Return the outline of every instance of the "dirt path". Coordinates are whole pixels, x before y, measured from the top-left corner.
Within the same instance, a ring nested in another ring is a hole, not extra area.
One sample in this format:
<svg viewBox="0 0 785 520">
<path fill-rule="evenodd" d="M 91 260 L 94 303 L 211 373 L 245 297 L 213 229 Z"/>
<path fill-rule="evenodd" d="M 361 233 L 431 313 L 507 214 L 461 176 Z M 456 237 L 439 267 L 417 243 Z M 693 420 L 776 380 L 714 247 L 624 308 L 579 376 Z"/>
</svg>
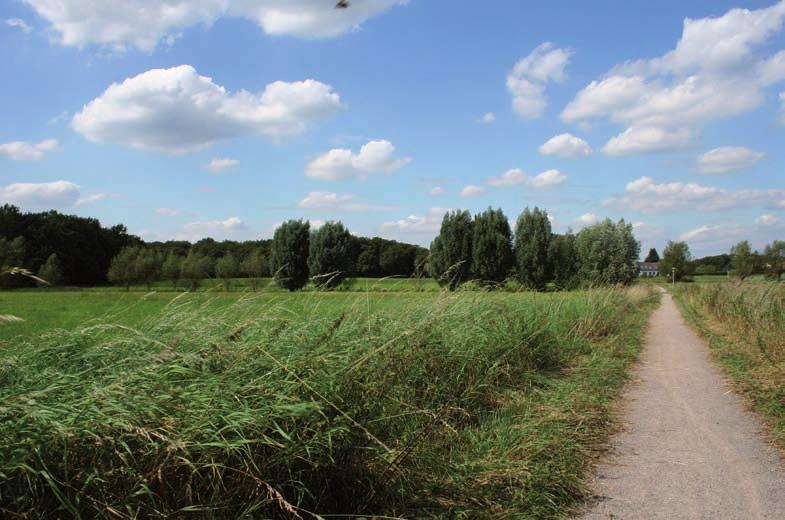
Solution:
<svg viewBox="0 0 785 520">
<path fill-rule="evenodd" d="M 625 429 L 612 440 L 612 450 L 598 466 L 595 487 L 596 500 L 581 518 L 594 519 L 785 519 L 785 465 L 776 452 L 762 440 L 760 424 L 745 410 L 741 399 L 733 393 L 709 358 L 707 346 L 685 323 L 669 294 L 663 294 L 662 306 L 652 316 L 640 367 L 633 376 L 635 382 L 628 391 L 624 415 Z"/>
</svg>

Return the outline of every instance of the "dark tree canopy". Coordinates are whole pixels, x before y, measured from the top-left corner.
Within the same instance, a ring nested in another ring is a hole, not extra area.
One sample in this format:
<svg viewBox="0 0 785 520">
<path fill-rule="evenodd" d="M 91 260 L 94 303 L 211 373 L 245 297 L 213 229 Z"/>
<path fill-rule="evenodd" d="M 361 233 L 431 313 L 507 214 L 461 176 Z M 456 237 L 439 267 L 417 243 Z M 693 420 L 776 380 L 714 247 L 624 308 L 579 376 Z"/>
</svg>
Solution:
<svg viewBox="0 0 785 520">
<path fill-rule="evenodd" d="M 278 286 L 292 291 L 303 288 L 308 282 L 309 269 L 308 262 L 310 236 L 310 226 L 308 221 L 298 220 L 289 220 L 278 227 L 275 231 L 271 247 L 270 262 L 270 269 Z"/>
<path fill-rule="evenodd" d="M 431 275 L 442 285 L 446 285 L 451 291 L 470 278 L 471 272 L 473 228 L 472 217 L 468 211 L 451 211 L 444 216 L 438 236 L 432 244 L 430 255 L 430 263 Z"/>
<path fill-rule="evenodd" d="M 501 209 L 488 209 L 474 217 L 472 245 L 472 275 L 484 283 L 499 283 L 504 281 L 508 276 L 513 263 L 512 235 L 508 220 Z"/>
<path fill-rule="evenodd" d="M 660 261 L 660 257 L 656 249 L 657 248 L 651 248 L 648 253 L 644 261 L 647 262 L 651 263 L 655 263 Z"/>
<path fill-rule="evenodd" d="M 544 290 L 552 274 L 552 267 L 550 263 L 550 255 L 551 225 L 546 211 L 536 207 L 532 210 L 526 208 L 518 218 L 515 231 L 515 246 L 516 270 L 518 281 L 526 287 L 537 290 Z"/>
<path fill-rule="evenodd" d="M 346 228 L 339 222 L 328 221 L 311 234 L 308 261 L 310 275 L 317 287 L 324 288 L 332 288 L 338 285 L 349 275 L 352 268 L 350 254 L 351 236 Z"/>
<path fill-rule="evenodd" d="M 631 224 L 626 223 L 623 219 L 615 223 L 608 218 L 601 222 L 585 228 L 578 233 L 576 240 L 577 261 L 580 266 L 580 275 L 584 283 L 591 285 L 621 284 L 626 285 L 631 283 L 637 275 L 638 269 L 637 263 L 640 252 L 640 243 L 635 239 Z"/>
<path fill-rule="evenodd" d="M 579 268 L 576 244 L 576 236 L 569 231 L 563 235 L 556 234 L 551 236 L 549 255 L 552 272 L 552 277 L 555 288 L 561 290 L 567 290 L 575 288 L 579 282 Z"/>
</svg>

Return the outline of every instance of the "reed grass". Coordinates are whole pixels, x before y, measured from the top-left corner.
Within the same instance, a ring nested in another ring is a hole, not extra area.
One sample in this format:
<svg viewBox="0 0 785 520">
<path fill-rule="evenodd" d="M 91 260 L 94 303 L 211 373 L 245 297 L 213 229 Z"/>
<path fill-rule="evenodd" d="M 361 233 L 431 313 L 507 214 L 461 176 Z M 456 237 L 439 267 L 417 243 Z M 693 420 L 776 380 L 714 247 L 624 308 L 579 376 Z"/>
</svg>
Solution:
<svg viewBox="0 0 785 520">
<path fill-rule="evenodd" d="M 320 294 L 302 295 L 296 307 L 262 295 L 244 294 L 227 304 L 189 294 L 173 298 L 159 311 L 132 326 L 107 316 L 69 328 L 16 337 L 0 354 L 0 514 L 12 518 L 304 518 L 334 515 L 479 518 L 558 517 L 582 497 L 592 446 L 603 439 L 610 422 L 610 406 L 636 354 L 645 318 L 655 296 L 616 289 L 556 294 L 443 293 L 372 308 L 370 294 L 342 298 Z"/>
</svg>

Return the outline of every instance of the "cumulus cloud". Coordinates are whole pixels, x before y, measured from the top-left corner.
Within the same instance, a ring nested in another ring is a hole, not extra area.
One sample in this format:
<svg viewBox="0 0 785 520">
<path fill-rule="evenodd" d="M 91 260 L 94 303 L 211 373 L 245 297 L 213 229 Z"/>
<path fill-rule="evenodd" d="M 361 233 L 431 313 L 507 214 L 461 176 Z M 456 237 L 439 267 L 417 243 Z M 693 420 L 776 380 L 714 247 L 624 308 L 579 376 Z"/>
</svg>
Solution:
<svg viewBox="0 0 785 520">
<path fill-rule="evenodd" d="M 779 220 L 775 215 L 769 214 L 763 214 L 757 217 L 755 222 L 760 226 L 773 226 L 777 224 Z"/>
<path fill-rule="evenodd" d="M 675 149 L 689 145 L 708 122 L 745 113 L 760 106 L 764 99 L 763 88 L 785 80 L 785 53 L 765 56 L 766 44 L 781 30 L 785 14 L 785 0 L 770 7 L 756 10 L 734 9 L 717 18 L 685 19 L 681 38 L 674 49 L 655 59 L 634 61 L 617 65 L 603 78 L 593 81 L 577 94 L 561 113 L 564 122 L 578 122 L 587 118 L 602 117 L 624 126 L 625 130 L 606 144 L 604 150 L 613 155 Z"/>
<path fill-rule="evenodd" d="M 434 186 L 429 192 L 429 194 L 433 196 L 442 194 L 444 191 L 444 189 L 440 186 Z"/>
<path fill-rule="evenodd" d="M 485 192 L 485 188 L 475 185 L 467 185 L 461 190 L 460 196 L 466 198 L 477 196 Z"/>
<path fill-rule="evenodd" d="M 181 212 L 179 209 L 165 208 L 163 207 L 155 209 L 155 213 L 160 216 L 171 217 L 175 217 L 180 216 Z"/>
<path fill-rule="evenodd" d="M 247 0 L 236 2 L 221 0 L 126 0 L 122 2 L 97 2 L 89 0 L 23 0 L 51 25 L 60 44 L 82 48 L 88 45 L 103 45 L 119 51 L 130 45 L 149 53 L 162 41 L 169 44 L 180 37 L 182 31 L 197 25 L 209 26 L 223 17 L 241 17 L 255 22 L 267 35 L 292 36 L 304 38 L 325 38 L 334 37 L 357 28 L 368 19 L 385 11 L 397 4 L 404 4 L 406 0 L 366 0 L 352 3 L 351 9 L 334 9 L 335 2 L 320 0 Z"/>
<path fill-rule="evenodd" d="M 500 176 L 496 177 L 492 177 L 488 179 L 488 185 L 495 187 L 515 186 L 522 184 L 532 188 L 544 188 L 558 185 L 564 182 L 568 177 L 555 169 L 545 171 L 535 176 L 528 176 L 522 169 L 516 168 L 507 171 Z"/>
<path fill-rule="evenodd" d="M 484 114 L 480 120 L 482 122 L 487 124 L 495 122 L 496 118 L 494 113 L 490 112 L 488 112 Z"/>
<path fill-rule="evenodd" d="M 765 155 L 745 147 L 719 147 L 711 150 L 703 154 L 698 157 L 698 164 L 699 168 L 702 173 L 713 174 L 723 173 L 751 168 L 757 164 Z"/>
<path fill-rule="evenodd" d="M 234 159 L 230 158 L 222 158 L 214 157 L 210 162 L 206 163 L 203 167 L 207 170 L 213 173 L 219 173 L 236 166 L 239 164 L 239 160 Z"/>
<path fill-rule="evenodd" d="M 335 114 L 342 106 L 338 94 L 328 85 L 312 79 L 294 82 L 277 81 L 269 84 L 259 94 L 243 91 L 231 93 L 208 77 L 202 76 L 189 64 L 167 69 L 153 69 L 112 85 L 97 98 L 88 103 L 72 120 L 72 128 L 93 142 L 120 144 L 143 150 L 157 150 L 178 153 L 208 147 L 217 141 L 243 135 L 258 135 L 276 139 L 301 133 L 314 123 Z"/>
<path fill-rule="evenodd" d="M 188 222 L 184 227 L 187 231 L 194 232 L 210 233 L 240 230 L 245 228 L 245 226 L 241 219 L 237 217 L 230 217 L 224 220 L 211 220 Z"/>
<path fill-rule="evenodd" d="M 25 33 L 31 33 L 32 29 L 23 19 L 17 18 L 10 18 L 5 20 L 6 25 L 10 27 L 18 28 L 20 30 Z"/>
<path fill-rule="evenodd" d="M 384 222 L 379 229 L 383 234 L 398 233 L 402 232 L 409 233 L 418 233 L 433 234 L 439 231 L 444 215 L 450 210 L 446 208 L 431 207 L 425 215 L 420 215 L 412 214 L 402 219 Z"/>
<path fill-rule="evenodd" d="M 59 181 L 40 183 L 14 183 L 0 188 L 0 201 L 24 207 L 31 207 L 47 209 L 71 207 L 76 205 L 80 198 L 80 186 L 68 181 L 60 180 Z"/>
<path fill-rule="evenodd" d="M 545 42 L 537 47 L 527 56 L 518 61 L 507 76 L 506 82 L 507 88 L 512 97 L 512 106 L 515 113 L 524 118 L 536 118 L 541 116 L 547 106 L 547 98 L 545 94 L 545 85 L 550 82 L 562 82 L 566 78 L 565 69 L 570 59 L 572 52 L 568 49 L 555 48 L 551 42 Z"/>
<path fill-rule="evenodd" d="M 579 227 L 584 227 L 589 226 L 595 224 L 600 221 L 600 217 L 593 213 L 585 213 L 576 219 L 575 224 Z"/>
<path fill-rule="evenodd" d="M 591 153 L 591 148 L 585 140 L 568 133 L 562 133 L 551 138 L 539 147 L 539 152 L 544 155 L 556 155 L 562 157 L 571 158 L 575 159 L 588 157 Z"/>
<path fill-rule="evenodd" d="M 94 194 L 82 196 L 78 198 L 74 204 L 76 206 L 82 206 L 87 205 L 104 200 L 108 199 L 110 194 L 102 193 L 94 193 Z"/>
<path fill-rule="evenodd" d="M 704 186 L 694 183 L 673 182 L 657 184 L 647 175 L 626 184 L 626 192 L 622 195 L 610 198 L 605 201 L 606 205 L 650 213 L 684 210 L 719 211 L 752 206 L 773 206 L 785 198 L 785 190 L 777 189 L 753 189 L 733 190 Z"/>
<path fill-rule="evenodd" d="M 36 143 L 25 141 L 17 141 L 0 144 L 0 156 L 4 156 L 17 161 L 28 161 L 39 160 L 43 158 L 45 154 L 54 151 L 59 150 L 59 145 L 57 140 L 53 139 L 49 139 Z"/>
<path fill-rule="evenodd" d="M 338 194 L 333 192 L 319 191 L 312 191 L 297 204 L 299 208 L 313 210 L 321 210 L 337 212 L 344 211 L 369 211 L 395 209 L 389 206 L 368 204 L 356 201 L 356 195 L 352 194 Z"/>
<path fill-rule="evenodd" d="M 410 157 L 395 157 L 395 148 L 391 142 L 386 140 L 373 140 L 362 146 L 357 154 L 348 149 L 337 148 L 330 150 L 311 161 L 306 168 L 306 175 L 312 178 L 324 180 L 341 180 L 349 178 L 365 179 L 369 174 L 382 173 L 390 173 L 398 170 L 410 162 Z"/>
</svg>

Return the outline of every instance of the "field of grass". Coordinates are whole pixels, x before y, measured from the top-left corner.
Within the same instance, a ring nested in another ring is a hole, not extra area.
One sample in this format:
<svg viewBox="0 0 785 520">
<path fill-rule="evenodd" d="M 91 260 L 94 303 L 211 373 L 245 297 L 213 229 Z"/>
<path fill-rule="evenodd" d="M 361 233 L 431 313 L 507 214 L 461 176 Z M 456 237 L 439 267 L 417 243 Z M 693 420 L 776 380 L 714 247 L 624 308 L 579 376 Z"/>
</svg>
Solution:
<svg viewBox="0 0 785 520">
<path fill-rule="evenodd" d="M 639 349 L 643 326 L 657 296 L 640 286 L 631 290 L 602 290 L 567 293 L 391 292 L 146 294 L 142 292 L 106 291 L 0 293 L 0 314 L 15 314 L 26 321 L 0 326 L 0 512 L 7 517 L 192 518 L 282 518 L 338 515 L 479 518 L 558 518 L 582 499 L 592 451 L 608 434 L 612 404 Z"/>
<path fill-rule="evenodd" d="M 752 406 L 770 425 L 775 442 L 785 450 L 785 285 L 773 283 L 723 283 L 710 285 L 678 284 L 674 294 L 685 315 L 708 340 L 711 349 L 720 361 L 735 384 L 748 398 Z"/>
</svg>

